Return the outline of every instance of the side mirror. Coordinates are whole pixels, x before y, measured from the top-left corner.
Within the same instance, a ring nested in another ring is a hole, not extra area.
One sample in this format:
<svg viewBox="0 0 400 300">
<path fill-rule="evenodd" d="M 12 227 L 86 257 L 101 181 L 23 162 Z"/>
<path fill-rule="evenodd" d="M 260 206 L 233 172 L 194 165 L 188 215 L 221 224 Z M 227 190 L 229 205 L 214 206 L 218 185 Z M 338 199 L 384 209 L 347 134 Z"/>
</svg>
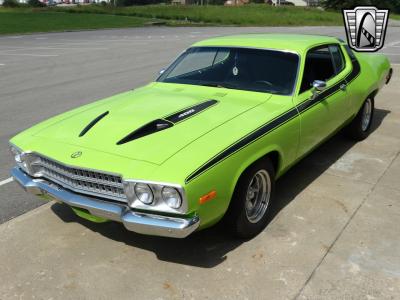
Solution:
<svg viewBox="0 0 400 300">
<path fill-rule="evenodd" d="M 163 69 L 159 71 L 159 75 L 162 75 L 165 71 L 165 69 Z"/>
<path fill-rule="evenodd" d="M 326 89 L 327 85 L 325 81 L 317 80 L 315 80 L 312 85 L 316 91 L 320 92 Z"/>
</svg>

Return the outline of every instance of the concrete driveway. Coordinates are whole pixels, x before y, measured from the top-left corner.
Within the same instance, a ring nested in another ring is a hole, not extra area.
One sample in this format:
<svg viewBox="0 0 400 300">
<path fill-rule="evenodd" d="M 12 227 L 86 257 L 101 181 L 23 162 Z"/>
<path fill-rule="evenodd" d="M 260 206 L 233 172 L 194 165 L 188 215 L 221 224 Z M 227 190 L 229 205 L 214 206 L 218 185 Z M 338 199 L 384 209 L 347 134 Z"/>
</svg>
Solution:
<svg viewBox="0 0 400 300">
<path fill-rule="evenodd" d="M 127 231 L 118 223 L 94 224 L 76 217 L 67 206 L 50 203 L 38 207 L 42 202 L 23 193 L 14 182 L 7 181 L 11 159 L 7 152 L 7 140 L 18 131 L 38 121 L 65 110 L 150 81 L 161 68 L 182 49 L 196 40 L 207 36 L 231 33 L 236 31 L 255 32 L 267 29 L 208 28 L 150 28 L 142 29 L 0 37 L 1 88 L 0 93 L 0 166 L 0 216 L 3 223 L 0 228 L 0 299 L 111 299 L 235 299 L 400 299 L 400 244 L 399 231 L 400 209 L 400 81 L 400 66 L 394 65 L 395 74 L 391 83 L 376 98 L 376 112 L 372 135 L 365 141 L 355 144 L 338 134 L 302 161 L 278 182 L 278 196 L 274 216 L 266 230 L 252 240 L 244 242 L 227 238 L 219 227 L 201 232 L 182 240 L 141 236 Z M 386 50 L 394 64 L 399 60 L 400 29 L 392 27 Z M 314 31 L 342 35 L 342 28 L 275 28 L 271 31 Z"/>
</svg>

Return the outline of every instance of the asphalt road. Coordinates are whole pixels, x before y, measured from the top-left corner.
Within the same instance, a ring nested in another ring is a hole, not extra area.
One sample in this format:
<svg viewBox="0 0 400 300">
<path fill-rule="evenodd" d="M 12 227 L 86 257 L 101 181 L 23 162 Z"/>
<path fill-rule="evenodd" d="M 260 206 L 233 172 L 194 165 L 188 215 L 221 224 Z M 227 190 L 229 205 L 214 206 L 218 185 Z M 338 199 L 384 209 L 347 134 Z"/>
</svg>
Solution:
<svg viewBox="0 0 400 300">
<path fill-rule="evenodd" d="M 196 41 L 214 36 L 242 33 L 271 32 L 289 32 L 327 34 L 345 38 L 343 27 L 254 28 L 219 27 L 207 28 L 176 28 L 150 27 L 144 28 L 39 34 L 0 37 L 0 224 L 41 204 L 42 202 L 21 192 L 9 179 L 9 171 L 13 164 L 8 148 L 8 141 L 12 136 L 36 123 L 80 105 L 137 87 L 153 80 L 157 75 L 159 70 L 166 66 L 183 50 Z M 381 51 L 387 53 L 393 63 L 400 63 L 400 27 L 389 27 L 386 42 L 386 48 Z"/>
</svg>

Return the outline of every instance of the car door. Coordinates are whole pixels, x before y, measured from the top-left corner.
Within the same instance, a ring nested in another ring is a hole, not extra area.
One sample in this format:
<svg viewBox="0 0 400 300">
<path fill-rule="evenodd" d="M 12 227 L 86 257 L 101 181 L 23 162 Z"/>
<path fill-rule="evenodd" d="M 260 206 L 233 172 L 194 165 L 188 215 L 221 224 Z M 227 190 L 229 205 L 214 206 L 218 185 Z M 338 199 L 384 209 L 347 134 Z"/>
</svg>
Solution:
<svg viewBox="0 0 400 300">
<path fill-rule="evenodd" d="M 350 115 L 350 104 L 347 98 L 346 85 L 345 77 L 351 70 L 351 63 L 346 63 L 346 59 L 339 44 L 335 45 L 323 45 L 310 49 L 307 53 L 303 68 L 303 74 L 299 91 L 297 96 L 294 100 L 296 106 L 299 112 L 301 121 L 301 136 L 298 151 L 298 156 L 302 156 L 317 145 L 336 130 Z M 316 80 L 321 81 L 326 87 L 318 91 L 313 85 Z"/>
</svg>

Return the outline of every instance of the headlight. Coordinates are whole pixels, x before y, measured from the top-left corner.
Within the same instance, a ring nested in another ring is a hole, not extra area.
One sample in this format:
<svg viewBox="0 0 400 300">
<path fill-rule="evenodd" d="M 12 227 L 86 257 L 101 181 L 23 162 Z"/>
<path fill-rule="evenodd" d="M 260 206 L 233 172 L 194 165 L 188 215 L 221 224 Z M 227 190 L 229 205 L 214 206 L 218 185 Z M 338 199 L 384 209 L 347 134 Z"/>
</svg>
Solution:
<svg viewBox="0 0 400 300">
<path fill-rule="evenodd" d="M 137 183 L 136 185 L 135 183 L 134 191 L 136 196 L 142 203 L 146 204 L 150 204 L 153 202 L 154 196 L 153 198 L 153 193 L 149 185 L 142 183 Z"/>
<path fill-rule="evenodd" d="M 10 146 L 10 149 L 11 151 L 14 156 L 15 161 L 19 164 L 20 163 L 22 163 L 22 159 L 21 156 L 22 152 L 17 148 L 12 146 Z"/>
<path fill-rule="evenodd" d="M 188 211 L 188 203 L 186 199 L 186 194 L 184 188 L 179 185 L 159 182 L 127 179 L 123 180 L 124 192 L 127 198 L 128 206 L 133 209 L 176 214 L 186 214 Z"/>
<path fill-rule="evenodd" d="M 162 197 L 166 204 L 170 207 L 176 209 L 180 207 L 182 203 L 182 201 L 181 197 L 179 193 L 175 188 L 169 187 L 164 187 L 162 190 Z"/>
<path fill-rule="evenodd" d="M 29 159 L 28 158 L 29 154 L 23 152 L 18 148 L 12 145 L 10 145 L 10 149 L 12 154 L 13 154 L 15 161 L 19 167 L 27 173 L 29 174 L 33 174 L 32 173 L 29 163 Z"/>
</svg>

